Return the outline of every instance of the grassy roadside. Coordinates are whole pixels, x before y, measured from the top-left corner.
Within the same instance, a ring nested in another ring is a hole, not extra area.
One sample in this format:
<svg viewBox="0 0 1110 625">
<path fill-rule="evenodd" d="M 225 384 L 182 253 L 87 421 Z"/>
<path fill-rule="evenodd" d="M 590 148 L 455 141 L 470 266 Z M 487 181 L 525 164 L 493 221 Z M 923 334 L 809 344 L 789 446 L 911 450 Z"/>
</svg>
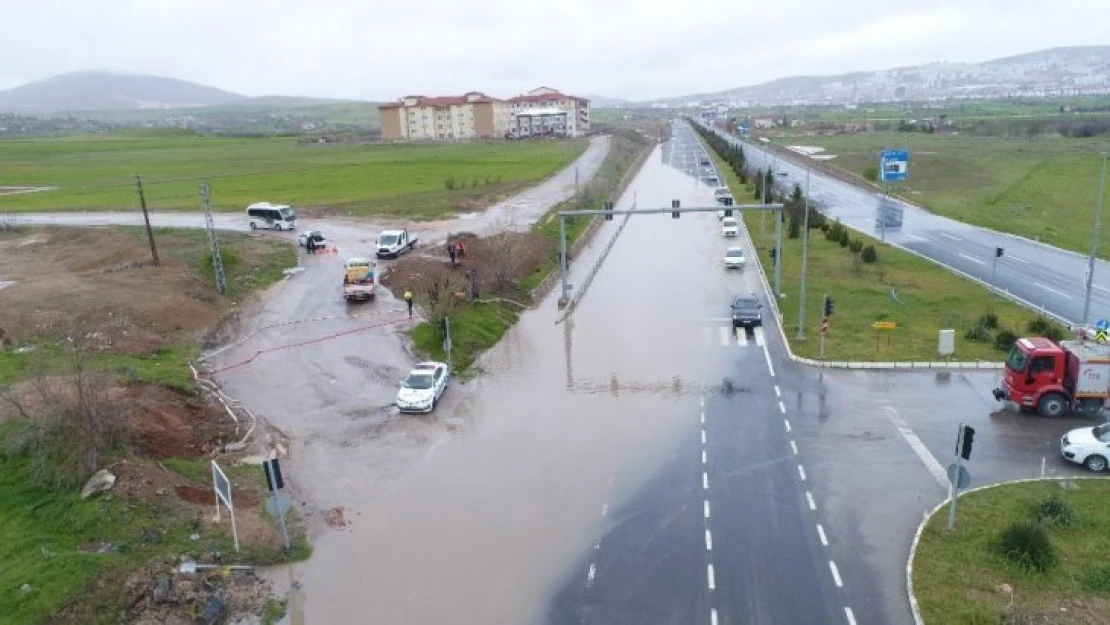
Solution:
<svg viewBox="0 0 1110 625">
<path fill-rule="evenodd" d="M 783 225 L 782 297 L 779 302 L 783 315 L 783 327 L 793 351 L 800 356 L 816 359 L 820 357 L 820 327 L 824 294 L 829 294 L 836 304 L 826 342 L 825 359 L 833 361 L 942 361 L 937 349 L 939 329 L 955 329 L 956 360 L 1000 361 L 1012 342 L 1012 335 L 1029 333 L 1031 323 L 1044 323 L 1034 314 L 928 261 L 852 231 L 848 241 L 858 241 L 859 248 L 875 247 L 878 261 L 866 264 L 851 248 L 828 240 L 821 229 L 810 230 L 804 340 L 796 339 L 800 285 L 802 238 L 788 238 L 789 226 Z M 767 214 L 761 238 L 760 214 L 744 214 L 744 221 L 756 247 L 755 253 L 772 283 L 774 263 L 769 254 L 774 242 L 774 218 Z M 753 194 L 718 154 L 712 154 L 737 198 L 744 202 Z M 895 330 L 874 330 L 872 323 L 891 320 L 898 325 Z M 1036 325 L 1035 333 L 1044 333 L 1043 325 Z"/>
<path fill-rule="evenodd" d="M 418 145 L 303 145 L 291 137 L 227 138 L 160 131 L 0 141 L 0 170 L 4 171 L 6 186 L 53 186 L 56 190 L 0 196 L 0 212 L 122 209 L 137 206 L 133 174 L 143 174 L 148 204 L 154 210 L 198 210 L 197 182 L 206 178 L 212 185 L 212 203 L 217 210 L 240 211 L 253 201 L 285 202 L 310 211 L 350 215 L 382 215 L 418 219 L 442 218 L 456 211 L 476 210 L 549 177 L 577 158 L 589 145 L 586 139 L 551 141 L 508 141 Z"/>
<path fill-rule="evenodd" d="M 949 534 L 944 510 L 932 517 L 923 532 L 913 564 L 913 586 L 926 624 L 1053 623 L 1064 625 L 1092 625 L 1104 622 L 1110 606 L 1110 569 L 1103 554 L 1110 521 L 1110 480 L 1075 480 L 1073 490 L 1062 489 L 1063 482 L 1051 481 L 1007 485 L 964 495 L 959 500 L 956 529 Z M 1007 537 L 1008 530 L 1014 522 L 1024 524 Z"/>
<path fill-rule="evenodd" d="M 1084 253 L 1089 251 L 1099 179 L 1099 151 L 1110 149 L 1110 140 L 1096 138 L 1086 139 L 1059 137 L 1015 138 L 982 137 L 914 132 L 872 132 L 821 137 L 782 137 L 780 143 L 820 146 L 836 157 L 822 164 L 859 176 L 876 164 L 878 151 L 885 147 L 906 147 L 911 153 L 910 178 L 904 183 L 891 185 L 891 192 L 936 213 L 963 222 L 1037 239 L 1056 246 Z M 1110 256 L 1110 241 L 1102 240 L 1098 254 L 1105 258 Z"/>
<path fill-rule="evenodd" d="M 649 143 L 637 134 L 622 132 L 611 136 L 609 152 L 595 176 L 583 189 L 578 200 L 572 199 L 553 208 L 531 230 L 542 250 L 537 256 L 538 262 L 530 267 L 524 267 L 512 287 L 512 298 L 527 302 L 530 294 L 558 265 L 558 220 L 552 217 L 559 211 L 573 209 L 578 202 L 582 206 L 599 206 L 602 201 L 618 192 L 623 180 L 645 149 L 650 149 Z M 465 375 L 480 354 L 494 346 L 519 318 L 520 308 L 510 304 L 498 303 L 480 303 L 458 307 L 450 315 L 453 343 L 452 354 L 455 370 Z M 414 328 L 412 335 L 416 350 L 438 359 L 445 358 L 442 334 L 434 323 L 424 322 Z M 590 224 L 589 218 L 568 219 L 567 234 L 569 246 L 579 240 Z"/>
<path fill-rule="evenodd" d="M 52 617 L 80 623 L 116 623 L 124 620 L 119 613 L 155 575 L 166 574 L 182 554 L 205 559 L 218 552 L 231 561 L 255 564 L 307 557 L 308 548 L 298 519 L 289 517 L 297 543 L 291 553 L 282 553 L 273 539 L 277 526 L 252 504 L 263 490 L 260 468 L 224 466 L 244 507 L 237 506 L 243 552 L 235 556 L 228 525 L 212 526 L 203 512 L 211 513 L 207 450 L 234 435 L 223 411 L 205 406 L 196 395 L 187 361 L 196 351 L 196 336 L 243 298 L 281 278 L 281 270 L 296 263 L 294 247 L 271 237 L 224 234 L 221 239 L 230 290 L 228 296 L 218 295 L 211 283 L 203 231 L 156 230 L 162 267 L 150 267 L 145 232 L 137 228 L 22 228 L 0 233 L 5 256 L 4 278 L 14 282 L 5 289 L 4 333 L 15 345 L 0 349 L 0 502 L 0 563 L 0 622 L 36 623 Z M 77 491 L 94 470 L 107 467 L 118 477 L 110 492 L 81 501 Z M 168 448 L 196 455 L 156 462 Z M 175 491 L 204 494 L 202 507 Z M 108 372 L 108 381 L 85 375 L 75 381 L 78 372 Z"/>
</svg>

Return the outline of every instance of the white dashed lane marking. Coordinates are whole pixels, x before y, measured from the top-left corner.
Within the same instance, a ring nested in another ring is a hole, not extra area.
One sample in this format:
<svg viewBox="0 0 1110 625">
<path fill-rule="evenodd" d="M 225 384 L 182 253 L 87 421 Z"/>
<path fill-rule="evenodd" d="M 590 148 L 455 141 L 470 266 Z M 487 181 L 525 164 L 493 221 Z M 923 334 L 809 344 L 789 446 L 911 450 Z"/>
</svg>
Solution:
<svg viewBox="0 0 1110 625">
<path fill-rule="evenodd" d="M 810 491 L 806 491 L 805 496 L 806 494 L 807 503 L 811 511 L 816 510 L 816 506 L 815 501 Z"/>
<path fill-rule="evenodd" d="M 830 569 L 835 583 L 838 588 L 843 588 L 843 583 L 840 576 L 839 571 L 835 562 L 831 560 L 829 562 Z"/>
<path fill-rule="evenodd" d="M 828 544 L 829 544 L 822 525 L 819 522 L 817 525 L 817 530 L 821 544 L 827 548 Z"/>
</svg>

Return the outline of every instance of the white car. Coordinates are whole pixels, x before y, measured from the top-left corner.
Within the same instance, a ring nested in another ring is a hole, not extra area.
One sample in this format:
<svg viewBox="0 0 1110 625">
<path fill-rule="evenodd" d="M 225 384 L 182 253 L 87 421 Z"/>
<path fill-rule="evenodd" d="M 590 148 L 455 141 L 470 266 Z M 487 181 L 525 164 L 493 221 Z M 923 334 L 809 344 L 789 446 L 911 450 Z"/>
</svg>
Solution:
<svg viewBox="0 0 1110 625">
<path fill-rule="evenodd" d="M 402 383 L 397 395 L 395 403 L 402 413 L 429 413 L 434 409 L 437 402 L 448 384 L 450 376 L 448 365 L 443 362 L 429 362 L 417 363 Z"/>
<path fill-rule="evenodd" d="M 739 233 L 739 222 L 737 218 L 733 217 L 726 217 L 721 220 L 722 234 L 725 237 L 737 237 Z"/>
<path fill-rule="evenodd" d="M 1067 460 L 1074 463 L 1083 465 L 1089 470 L 1099 472 L 1107 470 L 1110 456 L 1110 422 L 1099 426 L 1074 429 L 1066 433 L 1061 439 L 1060 447 L 1062 456 Z"/>
<path fill-rule="evenodd" d="M 299 246 L 307 248 L 307 245 L 310 238 L 313 240 L 317 248 L 323 248 L 327 246 L 328 242 L 320 231 L 313 230 L 313 231 L 302 232 L 297 238 L 297 242 Z"/>
<path fill-rule="evenodd" d="M 724 264 L 726 269 L 731 269 L 735 268 L 739 269 L 743 269 L 745 265 L 746 259 L 743 249 L 739 247 L 731 247 L 726 250 L 724 258 Z"/>
</svg>

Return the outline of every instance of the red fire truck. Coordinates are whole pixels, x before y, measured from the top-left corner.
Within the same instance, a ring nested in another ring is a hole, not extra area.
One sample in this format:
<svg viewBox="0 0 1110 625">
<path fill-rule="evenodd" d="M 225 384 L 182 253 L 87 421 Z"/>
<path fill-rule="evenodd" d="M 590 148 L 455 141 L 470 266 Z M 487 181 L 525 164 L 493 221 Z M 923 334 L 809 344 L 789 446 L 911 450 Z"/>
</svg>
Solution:
<svg viewBox="0 0 1110 625">
<path fill-rule="evenodd" d="M 1044 417 L 1059 417 L 1071 412 L 1096 415 L 1110 396 L 1110 344 L 1105 343 L 1105 337 L 1089 329 L 1080 329 L 1075 340 L 1063 340 L 1058 343 L 1046 338 L 1034 337 L 1018 339 L 1006 358 L 1001 386 L 993 391 L 996 400 L 1013 402 L 1023 410 L 1034 410 Z"/>
</svg>

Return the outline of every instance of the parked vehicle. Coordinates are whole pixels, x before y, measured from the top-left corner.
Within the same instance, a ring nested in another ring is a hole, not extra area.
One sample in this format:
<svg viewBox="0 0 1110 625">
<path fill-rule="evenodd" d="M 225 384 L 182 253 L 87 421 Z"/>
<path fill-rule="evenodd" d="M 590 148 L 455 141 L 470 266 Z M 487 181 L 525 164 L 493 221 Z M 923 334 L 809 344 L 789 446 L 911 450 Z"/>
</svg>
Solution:
<svg viewBox="0 0 1110 625">
<path fill-rule="evenodd" d="M 449 368 L 446 363 L 429 361 L 417 363 L 402 383 L 397 395 L 395 402 L 399 410 L 404 413 L 429 413 L 433 411 L 438 401 L 448 384 L 450 377 Z"/>
<path fill-rule="evenodd" d="M 1060 447 L 1063 458 L 1071 462 L 1083 465 L 1089 470 L 1099 472 L 1107 470 L 1110 456 L 1110 424 L 1103 424 L 1098 426 L 1073 429 L 1061 437 Z"/>
<path fill-rule="evenodd" d="M 375 273 L 376 265 L 371 259 L 360 257 L 355 257 L 346 260 L 343 287 L 343 295 L 348 302 L 369 300 L 375 297 Z"/>
<path fill-rule="evenodd" d="M 266 228 L 277 230 L 294 230 L 296 226 L 296 211 L 288 205 L 279 205 L 266 202 L 253 203 L 247 208 L 248 224 L 251 229 Z"/>
<path fill-rule="evenodd" d="M 376 254 L 378 258 L 395 258 L 415 248 L 418 237 L 409 233 L 407 229 L 383 230 L 378 237 L 375 246 Z"/>
<path fill-rule="evenodd" d="M 299 246 L 307 248 L 309 240 L 312 240 L 316 248 L 319 249 L 325 248 L 328 244 L 328 242 L 321 232 L 316 230 L 303 232 L 296 238 Z"/>
<path fill-rule="evenodd" d="M 1093 329 L 1080 329 L 1075 340 L 1063 340 L 1058 343 L 1043 337 L 1018 338 L 1006 358 L 1001 386 L 993 391 L 996 400 L 1013 402 L 1023 410 L 1034 410 L 1044 417 L 1059 417 L 1071 412 L 1086 414 L 1098 414 L 1110 396 L 1110 345 L 1097 342 Z"/>
</svg>

